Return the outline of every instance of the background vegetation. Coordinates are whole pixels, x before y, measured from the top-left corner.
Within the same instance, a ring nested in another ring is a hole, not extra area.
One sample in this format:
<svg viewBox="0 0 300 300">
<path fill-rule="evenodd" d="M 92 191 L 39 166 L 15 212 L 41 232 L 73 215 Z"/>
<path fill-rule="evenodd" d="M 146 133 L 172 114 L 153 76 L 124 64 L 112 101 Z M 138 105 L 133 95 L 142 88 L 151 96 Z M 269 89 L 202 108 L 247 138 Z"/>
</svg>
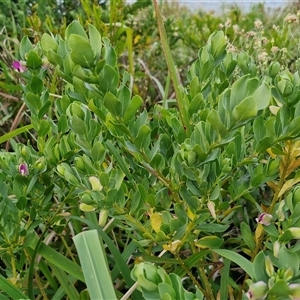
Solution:
<svg viewBox="0 0 300 300">
<path fill-rule="evenodd" d="M 194 12 L 173 3 L 154 8 L 155 1 L 138 1 L 130 7 L 120 0 L 102 1 L 11 1 L 7 0 L 0 3 L 0 67 L 0 207 L 0 287 L 2 299 L 193 299 L 300 299 L 299 213 L 300 205 L 299 182 L 300 148 L 299 5 L 294 3 L 281 10 L 269 13 L 261 3 L 244 14 L 237 6 L 226 9 L 222 15 Z"/>
</svg>

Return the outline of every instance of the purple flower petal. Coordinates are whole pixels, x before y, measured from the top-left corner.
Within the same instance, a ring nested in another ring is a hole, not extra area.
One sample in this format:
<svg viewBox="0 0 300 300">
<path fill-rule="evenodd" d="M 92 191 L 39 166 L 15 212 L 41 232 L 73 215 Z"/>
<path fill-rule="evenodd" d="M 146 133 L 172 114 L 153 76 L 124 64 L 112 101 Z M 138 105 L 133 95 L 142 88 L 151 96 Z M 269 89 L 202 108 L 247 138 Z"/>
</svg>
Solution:
<svg viewBox="0 0 300 300">
<path fill-rule="evenodd" d="M 259 215 L 257 219 L 256 217 L 256 220 L 257 222 L 266 226 L 270 225 L 272 221 L 273 217 L 271 214 L 263 213 Z"/>
<path fill-rule="evenodd" d="M 26 71 L 27 68 L 26 67 L 21 61 L 13 61 L 12 66 L 15 70 L 21 73 L 25 71 Z"/>
<path fill-rule="evenodd" d="M 23 176 L 28 176 L 29 174 L 28 165 L 25 163 L 23 163 L 19 165 L 19 173 Z"/>
</svg>

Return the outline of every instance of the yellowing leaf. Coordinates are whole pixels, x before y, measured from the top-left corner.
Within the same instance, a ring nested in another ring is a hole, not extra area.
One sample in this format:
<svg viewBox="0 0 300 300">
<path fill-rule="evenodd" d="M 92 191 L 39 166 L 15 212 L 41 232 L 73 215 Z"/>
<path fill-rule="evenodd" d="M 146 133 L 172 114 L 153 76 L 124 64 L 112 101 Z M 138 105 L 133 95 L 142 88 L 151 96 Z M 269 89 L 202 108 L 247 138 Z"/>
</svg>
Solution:
<svg viewBox="0 0 300 300">
<path fill-rule="evenodd" d="M 276 182 L 270 181 L 271 182 L 267 182 L 267 184 L 274 192 L 277 188 L 277 186 Z"/>
<path fill-rule="evenodd" d="M 177 249 L 177 248 L 181 246 L 181 242 L 178 240 L 175 241 L 170 244 L 172 245 L 166 244 L 163 245 L 163 249 L 172 253 L 174 253 Z"/>
<path fill-rule="evenodd" d="M 188 208 L 187 212 L 187 216 L 188 216 L 190 220 L 194 220 L 195 216 L 195 214 Z"/>
<path fill-rule="evenodd" d="M 157 233 L 161 230 L 160 229 L 162 222 L 162 217 L 160 213 L 153 213 L 150 217 L 151 226 L 156 233 Z"/>
<path fill-rule="evenodd" d="M 296 184 L 299 182 L 300 182 L 300 174 L 298 171 L 295 177 L 296 178 L 291 179 L 286 181 L 282 187 L 279 193 L 278 198 L 282 196 L 285 192 L 291 188 Z"/>
<path fill-rule="evenodd" d="M 134 44 L 137 44 L 141 37 L 140 35 L 136 35 L 136 37 L 134 39 Z"/>
<path fill-rule="evenodd" d="M 299 158 L 296 160 L 292 161 L 288 168 L 286 172 L 286 177 L 290 175 L 294 170 L 300 166 L 300 158 Z"/>
<path fill-rule="evenodd" d="M 247 255 L 250 257 L 251 257 L 253 252 L 247 248 L 242 248 L 242 251 Z"/>
<path fill-rule="evenodd" d="M 267 151 L 271 157 L 272 158 L 276 158 L 277 155 L 273 153 L 271 148 L 268 148 Z"/>
<path fill-rule="evenodd" d="M 261 236 L 263 235 L 264 229 L 262 224 L 258 223 L 257 226 L 257 228 L 255 232 L 255 242 L 258 243 L 259 243 Z"/>
</svg>

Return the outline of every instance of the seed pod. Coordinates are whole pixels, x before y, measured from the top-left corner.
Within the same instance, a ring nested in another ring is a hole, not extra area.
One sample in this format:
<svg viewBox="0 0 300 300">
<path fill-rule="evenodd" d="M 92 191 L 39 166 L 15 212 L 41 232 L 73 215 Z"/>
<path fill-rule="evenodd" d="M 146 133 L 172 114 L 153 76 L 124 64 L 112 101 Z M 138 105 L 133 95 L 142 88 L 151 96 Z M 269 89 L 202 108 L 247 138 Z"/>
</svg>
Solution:
<svg viewBox="0 0 300 300">
<path fill-rule="evenodd" d="M 65 170 L 65 168 L 60 165 L 56 165 L 58 166 L 56 167 L 59 174 L 63 176 L 64 176 Z"/>
<path fill-rule="evenodd" d="M 188 165 L 190 166 L 194 166 L 196 163 L 197 159 L 197 155 L 194 151 L 190 151 L 188 154 L 187 161 L 188 159 Z"/>
<path fill-rule="evenodd" d="M 108 216 L 108 210 L 104 209 L 103 208 L 100 212 L 99 217 L 99 226 L 103 226 L 102 227 L 106 224 Z"/>
<path fill-rule="evenodd" d="M 75 157 L 74 162 L 74 164 L 76 168 L 77 169 L 81 171 L 85 171 L 85 164 L 83 159 L 81 158 L 83 157 Z"/>
<path fill-rule="evenodd" d="M 280 66 L 279 62 L 275 61 L 277 62 L 273 62 L 270 64 L 269 71 L 269 75 L 273 78 L 277 77 L 276 76 L 280 71 Z"/>
<path fill-rule="evenodd" d="M 22 150 L 20 151 L 23 157 L 28 158 L 29 158 L 31 153 L 30 149 L 26 146 L 24 146 L 20 149 Z"/>
</svg>

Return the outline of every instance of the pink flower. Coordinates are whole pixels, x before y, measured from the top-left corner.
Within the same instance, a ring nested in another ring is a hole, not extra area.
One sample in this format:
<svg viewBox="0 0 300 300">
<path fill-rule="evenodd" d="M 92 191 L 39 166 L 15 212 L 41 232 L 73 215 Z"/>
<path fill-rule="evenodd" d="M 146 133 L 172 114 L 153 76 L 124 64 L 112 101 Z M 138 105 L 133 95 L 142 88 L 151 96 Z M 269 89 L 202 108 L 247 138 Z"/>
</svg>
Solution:
<svg viewBox="0 0 300 300">
<path fill-rule="evenodd" d="M 249 290 L 246 294 L 247 298 L 250 300 L 264 300 L 267 296 L 267 292 L 268 288 L 265 282 L 261 281 L 260 281 L 250 285 Z"/>
<path fill-rule="evenodd" d="M 20 61 L 13 61 L 12 66 L 15 70 L 21 73 L 27 70 L 27 69 L 24 63 Z"/>
<path fill-rule="evenodd" d="M 19 173 L 23 176 L 28 176 L 29 174 L 28 165 L 25 163 L 23 163 L 19 165 Z"/>
<path fill-rule="evenodd" d="M 263 213 L 259 215 L 257 219 L 256 217 L 256 220 L 257 222 L 266 226 L 269 226 L 270 225 L 273 218 L 273 216 L 271 214 Z"/>
</svg>

